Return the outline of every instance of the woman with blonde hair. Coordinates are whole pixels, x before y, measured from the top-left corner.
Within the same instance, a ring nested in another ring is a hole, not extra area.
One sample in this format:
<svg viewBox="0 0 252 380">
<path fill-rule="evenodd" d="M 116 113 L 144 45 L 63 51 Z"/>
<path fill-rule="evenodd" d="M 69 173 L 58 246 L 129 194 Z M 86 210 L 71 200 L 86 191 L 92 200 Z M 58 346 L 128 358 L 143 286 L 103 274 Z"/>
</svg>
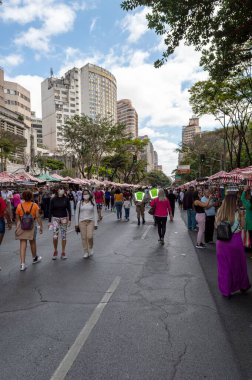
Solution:
<svg viewBox="0 0 252 380">
<path fill-rule="evenodd" d="M 150 205 L 154 210 L 154 216 L 158 227 L 159 241 L 160 241 L 163 246 L 164 244 L 164 238 L 166 231 L 166 227 L 168 214 L 168 212 L 170 216 L 170 220 L 173 221 L 172 211 L 169 200 L 166 197 L 164 189 L 159 189 L 158 196 L 158 197 L 152 200 L 150 204 Z"/>
<path fill-rule="evenodd" d="M 219 289 L 223 296 L 228 297 L 233 293 L 239 290 L 242 292 L 246 292 L 251 286 L 248 278 L 246 258 L 241 236 L 241 229 L 245 226 L 244 214 L 240 212 L 237 207 L 237 197 L 233 194 L 227 194 L 224 200 L 216 215 L 215 221 L 217 228 L 221 222 L 228 222 L 231 226 L 232 236 L 230 241 L 219 240 L 217 236 L 217 242 L 216 246 L 217 250 L 218 280 Z"/>
</svg>

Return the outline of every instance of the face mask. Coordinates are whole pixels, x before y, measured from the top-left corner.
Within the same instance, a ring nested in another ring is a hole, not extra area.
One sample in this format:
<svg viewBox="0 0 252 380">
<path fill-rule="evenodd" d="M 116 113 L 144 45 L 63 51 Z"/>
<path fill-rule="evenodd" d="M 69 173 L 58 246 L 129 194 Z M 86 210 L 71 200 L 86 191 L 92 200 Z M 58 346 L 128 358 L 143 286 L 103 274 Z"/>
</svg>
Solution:
<svg viewBox="0 0 252 380">
<path fill-rule="evenodd" d="M 84 200 L 89 200 L 89 195 L 85 195 L 83 196 Z"/>
<path fill-rule="evenodd" d="M 60 189 L 59 191 L 58 189 L 58 194 L 59 196 L 63 196 L 65 192 L 64 189 Z"/>
</svg>

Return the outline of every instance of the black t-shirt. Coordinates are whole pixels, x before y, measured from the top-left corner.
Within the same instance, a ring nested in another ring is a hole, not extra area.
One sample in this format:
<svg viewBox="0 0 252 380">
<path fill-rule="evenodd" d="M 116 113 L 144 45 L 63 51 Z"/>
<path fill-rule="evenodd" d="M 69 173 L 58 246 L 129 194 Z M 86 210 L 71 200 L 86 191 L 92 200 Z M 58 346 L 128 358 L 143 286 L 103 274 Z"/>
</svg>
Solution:
<svg viewBox="0 0 252 380">
<path fill-rule="evenodd" d="M 69 217 L 69 220 L 71 220 L 71 210 L 70 203 L 69 199 L 65 196 L 61 197 L 56 196 L 52 198 L 50 202 L 49 217 L 49 222 L 51 222 L 51 218 L 54 217 L 60 218 Z"/>
</svg>

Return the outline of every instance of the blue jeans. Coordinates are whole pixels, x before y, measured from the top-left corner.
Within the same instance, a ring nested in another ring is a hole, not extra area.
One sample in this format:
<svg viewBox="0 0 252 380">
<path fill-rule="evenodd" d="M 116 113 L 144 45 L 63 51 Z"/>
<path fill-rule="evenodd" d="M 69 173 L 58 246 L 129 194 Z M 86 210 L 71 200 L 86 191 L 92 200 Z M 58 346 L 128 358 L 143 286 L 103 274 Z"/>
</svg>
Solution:
<svg viewBox="0 0 252 380">
<path fill-rule="evenodd" d="M 189 230 L 192 230 L 196 228 L 196 214 L 195 210 L 191 209 L 188 209 L 187 212 L 187 219 L 188 223 L 187 225 Z"/>
<path fill-rule="evenodd" d="M 124 203 L 120 202 L 115 202 L 115 205 L 117 213 L 117 219 L 121 219 L 122 217 L 122 204 Z"/>
<path fill-rule="evenodd" d="M 130 209 L 129 208 L 125 208 L 125 219 L 129 219 Z"/>
</svg>

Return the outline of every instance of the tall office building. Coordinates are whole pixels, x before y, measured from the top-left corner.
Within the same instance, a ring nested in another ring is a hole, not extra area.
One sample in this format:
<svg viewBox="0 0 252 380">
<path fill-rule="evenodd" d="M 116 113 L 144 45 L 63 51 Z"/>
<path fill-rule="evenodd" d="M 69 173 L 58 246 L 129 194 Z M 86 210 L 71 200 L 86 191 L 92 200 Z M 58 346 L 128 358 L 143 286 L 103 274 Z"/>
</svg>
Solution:
<svg viewBox="0 0 252 380">
<path fill-rule="evenodd" d="M 117 122 L 125 125 L 126 127 L 126 132 L 130 134 L 135 139 L 138 135 L 138 115 L 135 109 L 132 105 L 132 104 L 131 100 L 127 99 L 123 99 L 118 101 L 117 102 Z"/>
<path fill-rule="evenodd" d="M 72 116 L 84 114 L 93 118 L 100 117 L 111 117 L 113 121 L 116 121 L 116 103 L 117 93 L 116 80 L 114 76 L 106 70 L 95 65 L 88 64 L 80 69 L 76 68 L 71 69 L 61 78 L 57 78 L 53 77 L 45 79 L 42 83 L 41 87 L 42 93 L 42 114 L 43 136 L 43 142 L 50 150 L 55 151 L 64 147 L 64 139 L 62 136 L 62 128 L 65 122 Z"/>
<path fill-rule="evenodd" d="M 37 133 L 33 134 L 36 135 L 37 145 L 39 145 L 43 144 L 43 140 L 42 125 L 42 119 L 37 117 L 36 118 L 36 114 L 33 110 L 31 113 L 31 125 L 32 129 Z"/>
</svg>

